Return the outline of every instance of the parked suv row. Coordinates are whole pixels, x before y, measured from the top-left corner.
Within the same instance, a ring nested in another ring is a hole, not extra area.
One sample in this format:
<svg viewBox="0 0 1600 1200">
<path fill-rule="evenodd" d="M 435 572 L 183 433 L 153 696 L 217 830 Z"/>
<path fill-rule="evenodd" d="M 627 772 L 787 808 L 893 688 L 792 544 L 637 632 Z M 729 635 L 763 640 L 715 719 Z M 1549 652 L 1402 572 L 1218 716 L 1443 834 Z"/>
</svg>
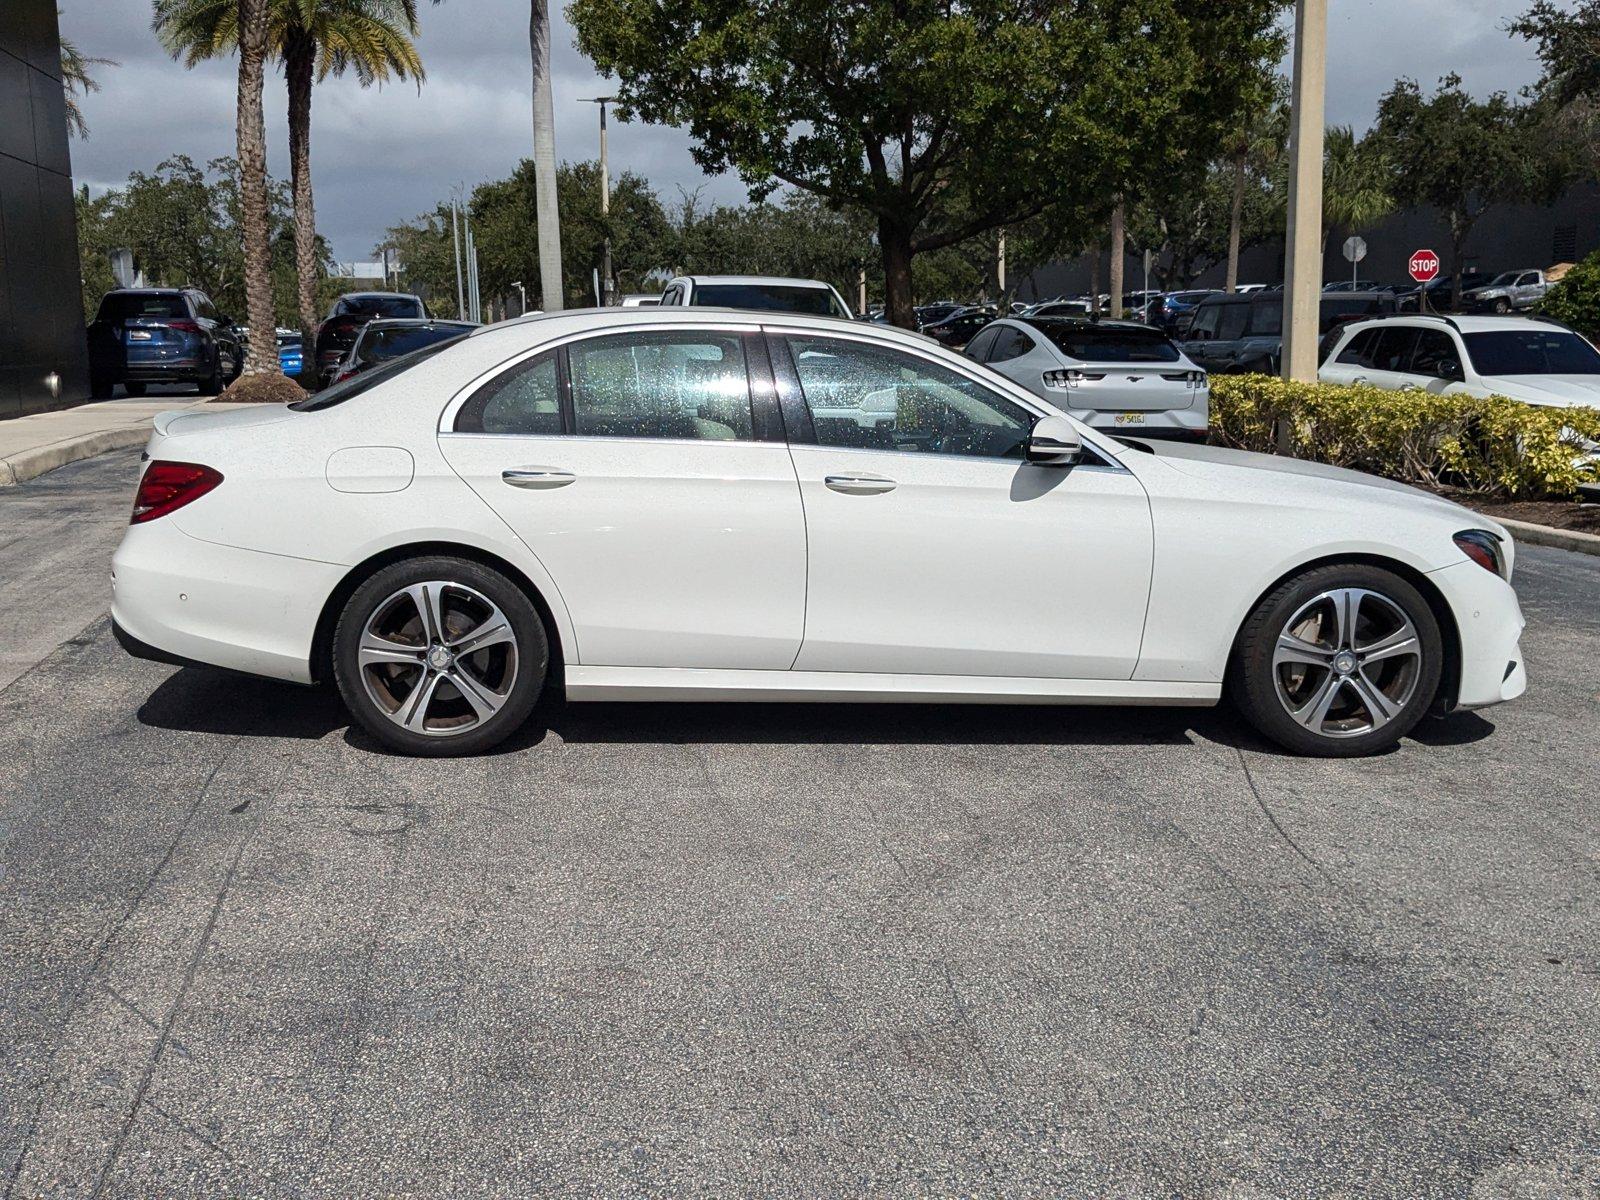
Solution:
<svg viewBox="0 0 1600 1200">
<path fill-rule="evenodd" d="M 91 396 L 97 400 L 111 397 L 114 386 L 120 383 L 131 397 L 143 395 L 149 384 L 196 384 L 202 394 L 219 394 L 242 370 L 241 335 L 233 320 L 219 313 L 206 293 L 191 288 L 129 288 L 107 292 L 87 330 Z"/>
</svg>

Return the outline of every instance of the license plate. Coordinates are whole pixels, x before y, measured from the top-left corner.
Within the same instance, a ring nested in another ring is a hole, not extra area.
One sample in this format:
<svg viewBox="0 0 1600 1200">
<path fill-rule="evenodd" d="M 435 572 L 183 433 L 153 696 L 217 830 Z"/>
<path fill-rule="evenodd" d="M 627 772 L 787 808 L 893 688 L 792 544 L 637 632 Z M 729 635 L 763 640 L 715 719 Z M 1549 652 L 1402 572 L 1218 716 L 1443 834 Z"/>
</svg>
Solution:
<svg viewBox="0 0 1600 1200">
<path fill-rule="evenodd" d="M 1146 418 L 1144 413 L 1136 412 L 1124 412 L 1116 415 L 1115 419 L 1115 423 L 1119 425 L 1125 425 L 1144 424 Z"/>
<path fill-rule="evenodd" d="M 129 340 L 135 340 L 148 341 L 152 339 L 152 332 L 145 330 L 130 330 L 128 333 Z"/>
</svg>

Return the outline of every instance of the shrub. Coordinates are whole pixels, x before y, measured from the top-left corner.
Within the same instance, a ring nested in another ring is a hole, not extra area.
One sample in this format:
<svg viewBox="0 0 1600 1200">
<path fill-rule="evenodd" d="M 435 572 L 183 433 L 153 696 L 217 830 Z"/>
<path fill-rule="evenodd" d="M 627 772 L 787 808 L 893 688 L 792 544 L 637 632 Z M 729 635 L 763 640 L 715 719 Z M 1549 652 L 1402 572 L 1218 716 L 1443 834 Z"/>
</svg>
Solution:
<svg viewBox="0 0 1600 1200">
<path fill-rule="evenodd" d="M 1600 337 L 1600 251 L 1596 251 L 1569 269 L 1566 275 L 1550 289 L 1539 305 L 1541 311 L 1591 338 Z"/>
<path fill-rule="evenodd" d="M 1289 452 L 1298 457 L 1361 470 L 1417 485 L 1455 488 L 1492 498 L 1527 499 L 1572 496 L 1578 484 L 1597 477 L 1597 463 L 1589 452 L 1600 439 L 1600 409 L 1538 408 L 1500 396 L 1478 398 L 1463 394 L 1438 395 L 1421 391 L 1397 392 L 1369 386 L 1292 383 L 1266 375 L 1212 376 L 1211 401 L 1212 440 L 1218 444 L 1263 452 L 1274 452 L 1281 422 L 1287 434 Z"/>
</svg>

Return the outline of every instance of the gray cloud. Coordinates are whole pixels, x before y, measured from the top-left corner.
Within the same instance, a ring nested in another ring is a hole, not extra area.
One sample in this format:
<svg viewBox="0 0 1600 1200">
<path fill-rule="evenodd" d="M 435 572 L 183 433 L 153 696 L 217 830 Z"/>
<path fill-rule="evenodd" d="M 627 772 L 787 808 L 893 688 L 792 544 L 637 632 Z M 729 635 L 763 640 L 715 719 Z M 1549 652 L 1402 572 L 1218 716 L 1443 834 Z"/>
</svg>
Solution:
<svg viewBox="0 0 1600 1200">
<path fill-rule="evenodd" d="M 531 147 L 526 0 L 448 0 L 423 10 L 420 46 L 429 76 L 420 92 L 408 84 L 363 91 L 349 79 L 320 86 L 312 119 L 319 224 L 340 258 L 364 258 L 386 227 L 429 208 L 455 185 L 504 176 Z M 114 58 L 123 65 L 98 70 L 104 88 L 83 104 L 92 136 L 72 145 L 75 175 L 93 188 L 108 187 L 178 151 L 201 161 L 232 151 L 234 82 L 231 63 L 209 63 L 190 71 L 168 59 L 149 29 L 149 6 L 140 0 L 63 0 L 62 28 L 86 53 Z M 1450 70 L 1460 73 L 1474 93 L 1514 90 L 1534 80 L 1538 70 L 1525 44 L 1508 39 L 1500 26 L 1526 5 L 1516 0 L 1331 0 L 1328 120 L 1364 128 L 1371 121 L 1378 97 L 1402 74 L 1430 83 Z M 708 199 L 739 201 L 746 192 L 733 176 L 706 179 L 689 157 L 689 138 L 678 130 L 612 124 L 612 168 L 638 170 L 669 197 L 679 188 L 704 188 Z M 558 154 L 569 160 L 597 154 L 597 120 L 593 106 L 578 102 L 607 90 L 590 63 L 573 48 L 571 27 L 557 14 L 553 42 Z M 287 176 L 281 80 L 268 85 L 269 147 L 274 174 Z"/>
</svg>

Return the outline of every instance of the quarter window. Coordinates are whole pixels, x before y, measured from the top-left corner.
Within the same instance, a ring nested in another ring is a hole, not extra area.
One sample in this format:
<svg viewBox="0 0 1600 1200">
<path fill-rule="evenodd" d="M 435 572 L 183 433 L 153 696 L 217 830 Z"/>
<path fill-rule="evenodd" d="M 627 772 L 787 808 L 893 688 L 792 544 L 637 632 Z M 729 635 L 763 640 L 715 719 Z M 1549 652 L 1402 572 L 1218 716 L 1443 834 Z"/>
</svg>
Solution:
<svg viewBox="0 0 1600 1200">
<path fill-rule="evenodd" d="M 581 436 L 710 440 L 752 440 L 753 428 L 748 381 L 742 340 L 732 335 L 689 333 L 639 333 L 597 338 L 568 346 L 575 433 Z"/>
<path fill-rule="evenodd" d="M 853 342 L 789 337 L 788 344 L 812 418 L 818 443 L 825 446 L 998 458 L 1022 458 L 1022 446 L 1032 427 L 1031 413 L 952 370 L 903 353 Z"/>
<path fill-rule="evenodd" d="M 555 352 L 546 352 L 513 367 L 479 389 L 459 411 L 455 424 L 456 432 L 516 435 L 559 435 L 562 431 L 558 377 Z"/>
</svg>

